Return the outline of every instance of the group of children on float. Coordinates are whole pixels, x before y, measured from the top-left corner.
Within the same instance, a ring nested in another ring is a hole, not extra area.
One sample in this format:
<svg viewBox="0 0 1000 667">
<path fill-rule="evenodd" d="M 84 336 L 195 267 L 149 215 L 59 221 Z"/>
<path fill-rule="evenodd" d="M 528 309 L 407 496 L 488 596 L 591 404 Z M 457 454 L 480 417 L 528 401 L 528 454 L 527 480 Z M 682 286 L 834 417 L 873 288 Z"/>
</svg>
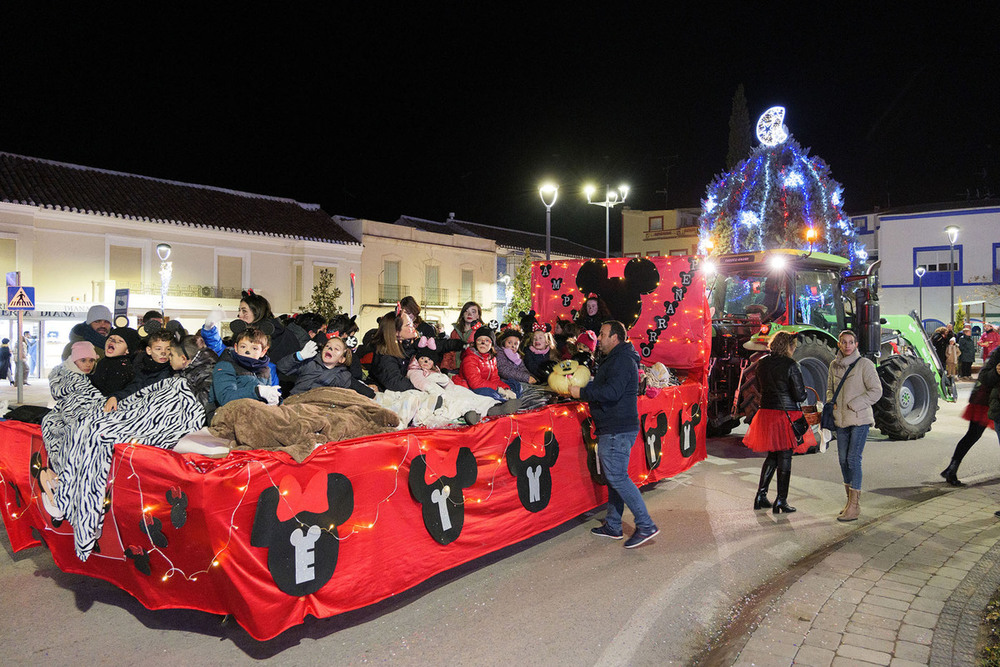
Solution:
<svg viewBox="0 0 1000 667">
<path fill-rule="evenodd" d="M 555 364 L 570 357 L 593 368 L 600 316 L 589 329 L 562 319 L 550 327 L 537 322 L 532 314 L 523 315 L 521 324 L 503 325 L 498 333 L 482 321 L 482 308 L 473 301 L 465 304 L 449 338 L 421 319 L 419 306 L 411 296 L 402 300 L 395 311 L 387 312 L 357 346 L 355 320 L 339 314 L 328 322 L 310 312 L 279 320 L 264 297 L 249 291 L 243 293 L 232 337 L 223 341 L 219 329 L 224 313 L 213 310 L 198 333 L 189 336 L 176 322 L 148 321 L 139 330 L 122 325 L 111 330 L 100 352 L 89 341 L 72 342 L 67 359 L 49 375 L 54 407 L 41 424 L 50 461 L 37 472 L 45 506 L 55 519 L 73 524 L 78 556 L 86 559 L 100 534 L 103 498 L 89 492 L 107 479 L 114 443 L 134 441 L 172 450 L 183 437 L 210 425 L 215 409 L 235 399 L 251 399 L 277 406 L 283 398 L 319 387 L 342 387 L 371 398 L 400 415 L 400 426 L 440 427 L 455 424 L 474 424 L 484 417 L 508 414 L 558 400 L 556 395 L 538 390 Z M 368 360 L 366 377 L 361 358 Z"/>
</svg>

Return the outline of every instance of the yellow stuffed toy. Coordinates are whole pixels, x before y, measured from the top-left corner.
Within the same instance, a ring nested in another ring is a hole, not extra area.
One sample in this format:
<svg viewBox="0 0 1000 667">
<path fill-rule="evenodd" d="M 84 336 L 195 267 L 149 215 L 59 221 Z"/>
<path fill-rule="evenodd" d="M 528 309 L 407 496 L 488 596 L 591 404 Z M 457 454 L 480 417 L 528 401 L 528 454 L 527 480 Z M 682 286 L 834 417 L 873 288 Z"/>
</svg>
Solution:
<svg viewBox="0 0 1000 667">
<path fill-rule="evenodd" d="M 581 365 L 575 360 L 569 359 L 558 363 L 548 377 L 548 386 L 556 392 L 562 395 L 570 395 L 570 386 L 584 387 L 590 382 L 591 376 L 589 369 L 585 366 Z"/>
</svg>

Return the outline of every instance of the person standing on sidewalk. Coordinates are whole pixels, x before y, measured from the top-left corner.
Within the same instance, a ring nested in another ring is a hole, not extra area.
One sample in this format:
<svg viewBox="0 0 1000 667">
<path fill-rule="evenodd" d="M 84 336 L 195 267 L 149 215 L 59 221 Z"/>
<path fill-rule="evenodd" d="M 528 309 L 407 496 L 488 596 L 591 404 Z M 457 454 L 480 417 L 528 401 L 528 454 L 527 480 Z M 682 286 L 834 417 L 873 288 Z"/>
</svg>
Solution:
<svg viewBox="0 0 1000 667">
<path fill-rule="evenodd" d="M 978 376 L 969 398 L 969 403 L 961 416 L 969 422 L 968 430 L 956 445 L 951 461 L 947 467 L 940 474 L 950 485 L 958 487 L 966 485 L 957 478 L 957 471 L 964 457 L 975 443 L 979 440 L 987 428 L 995 428 L 994 423 L 988 415 L 991 391 L 997 383 L 997 375 L 996 370 L 1000 361 L 1000 347 L 989 356 Z"/>
<path fill-rule="evenodd" d="M 972 334 L 971 325 L 966 324 L 963 329 L 961 334 L 957 338 L 957 344 L 959 348 L 959 373 L 960 379 L 971 380 L 971 372 L 972 366 L 975 360 L 975 354 L 976 346 Z"/>
<path fill-rule="evenodd" d="M 838 516 L 838 521 L 855 521 L 860 515 L 860 493 L 862 481 L 862 456 L 870 426 L 874 424 L 873 406 L 882 396 L 882 385 L 873 361 L 860 356 L 856 334 L 849 330 L 843 330 L 838 337 L 838 353 L 829 368 L 826 401 L 832 401 L 837 388 L 846 376 L 833 408 L 836 426 L 836 436 L 838 455 L 848 502 Z"/>
<path fill-rule="evenodd" d="M 635 548 L 652 539 L 660 531 L 649 515 L 640 491 L 627 474 L 631 451 L 639 432 L 638 406 L 639 367 L 640 359 L 633 345 L 628 341 L 624 326 L 620 321 L 610 320 L 601 325 L 598 343 L 605 356 L 593 380 L 585 387 L 570 386 L 571 396 L 588 402 L 598 438 L 598 457 L 608 485 L 607 513 L 604 523 L 591 531 L 594 535 L 616 539 L 623 539 L 622 516 L 625 504 L 633 512 L 636 526 L 634 534 L 625 542 L 625 548 Z"/>
<path fill-rule="evenodd" d="M 777 496 L 772 510 L 774 514 L 795 512 L 796 508 L 787 504 L 787 496 L 790 480 L 791 456 L 798 441 L 790 423 L 802 416 L 799 403 L 807 399 L 804 382 L 799 365 L 792 357 L 796 347 L 796 335 L 779 331 L 771 341 L 769 347 L 771 354 L 761 360 L 757 368 L 757 380 L 760 392 L 760 406 L 754 416 L 743 440 L 744 445 L 756 452 L 768 452 L 762 467 L 759 485 L 754 504 L 754 510 L 772 507 L 767 498 L 768 489 L 772 478 L 777 470 Z"/>
<path fill-rule="evenodd" d="M 992 324 L 988 322 L 984 324 L 984 331 L 977 344 L 984 349 L 982 355 L 984 363 L 988 360 L 994 350 L 1000 348 L 1000 333 Z"/>
</svg>

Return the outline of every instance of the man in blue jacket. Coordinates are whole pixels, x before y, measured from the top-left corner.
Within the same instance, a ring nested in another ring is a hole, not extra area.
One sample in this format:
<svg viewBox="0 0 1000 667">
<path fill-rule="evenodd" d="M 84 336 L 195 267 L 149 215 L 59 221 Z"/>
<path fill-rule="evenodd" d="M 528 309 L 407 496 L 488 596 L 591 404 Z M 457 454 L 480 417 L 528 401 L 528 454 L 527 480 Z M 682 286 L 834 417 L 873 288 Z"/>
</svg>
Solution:
<svg viewBox="0 0 1000 667">
<path fill-rule="evenodd" d="M 623 539 L 622 516 L 625 504 L 633 512 L 636 526 L 635 532 L 625 543 L 626 548 L 638 547 L 654 537 L 660 531 L 650 517 L 638 488 L 628 475 L 630 454 L 639 432 L 637 401 L 639 380 L 638 372 L 639 356 L 632 344 L 628 341 L 624 325 L 618 321 L 610 320 L 601 325 L 598 344 L 605 357 L 599 366 L 595 377 L 585 388 L 571 387 L 572 396 L 588 402 L 598 438 L 598 457 L 608 484 L 607 514 L 603 525 L 591 530 L 594 535 L 616 539 Z"/>
</svg>

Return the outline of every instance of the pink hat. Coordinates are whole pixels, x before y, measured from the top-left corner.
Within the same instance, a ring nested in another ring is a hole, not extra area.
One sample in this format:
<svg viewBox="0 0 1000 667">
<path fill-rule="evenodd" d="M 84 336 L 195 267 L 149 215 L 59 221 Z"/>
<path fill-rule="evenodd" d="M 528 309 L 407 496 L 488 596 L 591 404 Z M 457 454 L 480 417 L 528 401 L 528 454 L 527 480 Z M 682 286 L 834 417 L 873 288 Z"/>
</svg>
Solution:
<svg viewBox="0 0 1000 667">
<path fill-rule="evenodd" d="M 587 347 L 592 353 L 596 350 L 597 337 L 592 330 L 585 330 L 577 336 L 577 343 L 581 343 Z"/>
<path fill-rule="evenodd" d="M 72 344 L 70 360 L 75 363 L 77 361 L 83 359 L 97 359 L 98 356 L 94 347 L 92 344 L 86 341 L 79 341 Z"/>
</svg>

